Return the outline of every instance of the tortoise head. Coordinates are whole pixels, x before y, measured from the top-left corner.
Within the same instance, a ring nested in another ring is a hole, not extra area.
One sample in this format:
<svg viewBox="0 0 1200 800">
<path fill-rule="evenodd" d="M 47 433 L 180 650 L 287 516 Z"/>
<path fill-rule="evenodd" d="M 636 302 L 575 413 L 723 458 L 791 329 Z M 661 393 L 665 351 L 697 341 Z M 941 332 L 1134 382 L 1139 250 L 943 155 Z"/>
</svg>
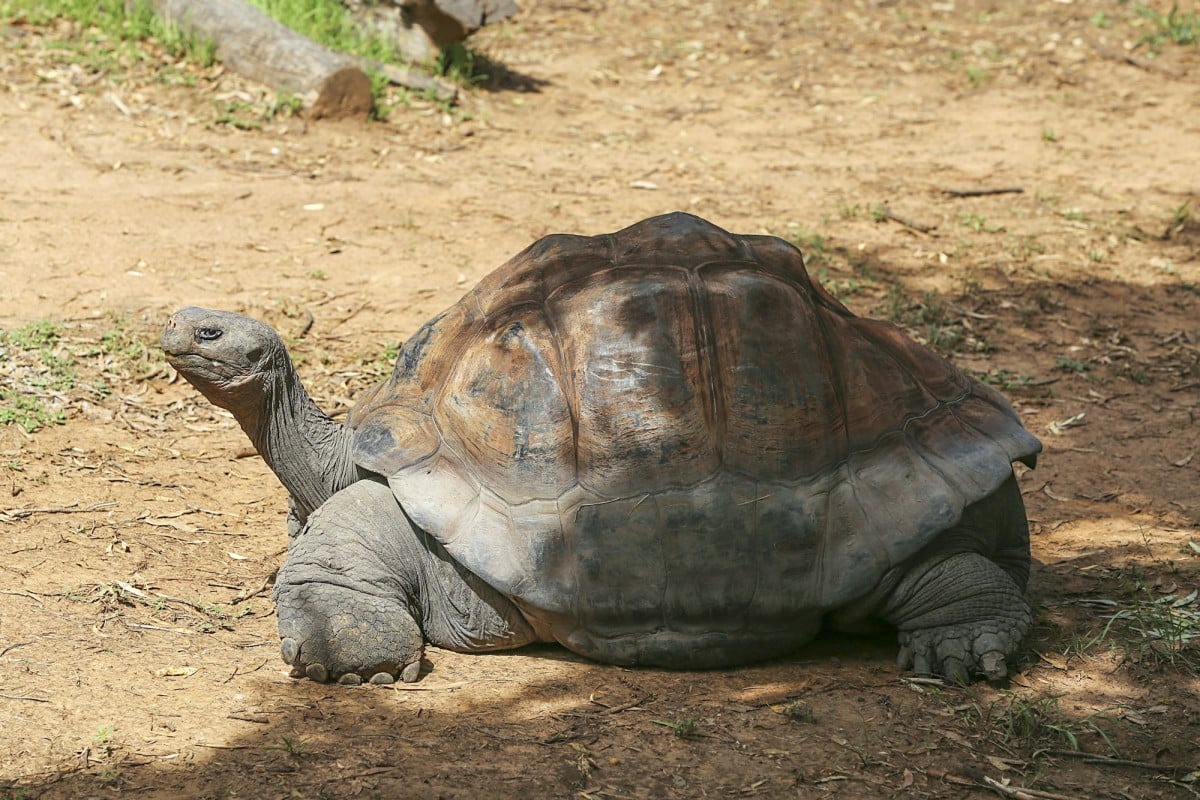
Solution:
<svg viewBox="0 0 1200 800">
<path fill-rule="evenodd" d="M 278 334 L 266 324 L 237 313 L 190 307 L 175 312 L 167 321 L 160 341 L 169 362 L 182 376 L 214 404 L 237 414 L 249 404 L 256 405 L 277 370 L 289 370 L 290 364 L 284 345 Z"/>
</svg>

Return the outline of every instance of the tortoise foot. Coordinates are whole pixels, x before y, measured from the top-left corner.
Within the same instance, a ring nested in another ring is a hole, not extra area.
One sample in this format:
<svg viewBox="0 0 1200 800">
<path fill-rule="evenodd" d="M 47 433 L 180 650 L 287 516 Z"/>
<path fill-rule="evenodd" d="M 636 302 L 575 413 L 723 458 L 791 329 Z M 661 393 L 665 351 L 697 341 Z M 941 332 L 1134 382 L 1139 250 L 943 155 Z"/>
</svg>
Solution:
<svg viewBox="0 0 1200 800">
<path fill-rule="evenodd" d="M 419 677 L 424 644 L 421 632 L 407 610 L 401 603 L 359 593 L 328 584 L 305 584 L 300 586 L 281 587 L 278 600 L 281 659 L 292 666 L 291 675 L 323 683 L 333 681 L 343 685 L 388 684 L 401 680 L 412 682 Z"/>
<path fill-rule="evenodd" d="M 900 632 L 898 663 L 901 669 L 910 669 L 919 675 L 930 675 L 942 677 L 966 684 L 978 675 L 990 680 L 999 680 L 1007 676 L 1009 671 L 1008 658 L 1017 651 L 1027 627 L 1008 621 L 993 620 L 970 624 L 954 625 Z"/>
</svg>

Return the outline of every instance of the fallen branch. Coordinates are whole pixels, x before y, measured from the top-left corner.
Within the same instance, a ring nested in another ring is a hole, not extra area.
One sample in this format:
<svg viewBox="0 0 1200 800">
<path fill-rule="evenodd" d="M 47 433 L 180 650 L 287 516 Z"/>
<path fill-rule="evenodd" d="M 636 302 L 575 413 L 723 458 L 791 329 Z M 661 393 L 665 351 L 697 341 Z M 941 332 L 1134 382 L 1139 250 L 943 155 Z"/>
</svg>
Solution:
<svg viewBox="0 0 1200 800">
<path fill-rule="evenodd" d="M 35 514 L 78 513 L 85 513 L 117 505 L 115 501 L 107 501 L 97 503 L 84 507 L 78 507 L 77 502 L 66 506 L 0 510 L 0 518 L 9 521 L 25 519 Z"/>
<path fill-rule="evenodd" d="M 633 701 L 614 706 L 610 706 L 592 697 L 589 698 L 589 702 L 600 707 L 605 710 L 599 712 L 593 712 L 609 715 L 614 714 L 633 709 L 639 706 L 644 702 L 653 698 L 653 695 L 648 694 Z"/>
<path fill-rule="evenodd" d="M 1023 187 L 1001 187 L 999 188 L 984 188 L 966 189 L 944 188 L 943 192 L 955 197 L 975 197 L 1013 193 L 1024 193 Z"/>
<path fill-rule="evenodd" d="M 1186 767 L 1163 765 L 1127 759 L 1106 756 L 1098 754 L 1079 751 L 1053 749 L 1040 751 L 1042 754 L 1061 757 L 1078 758 L 1089 764 L 1098 764 L 1136 768 L 1164 773 L 1176 773 Z"/>
<path fill-rule="evenodd" d="M 921 233 L 931 236 L 936 236 L 935 230 L 936 226 L 922 224 L 896 214 L 885 206 L 879 209 L 879 213 L 884 219 L 896 222 L 906 227 Z"/>
<path fill-rule="evenodd" d="M 266 576 L 258 588 L 251 590 L 244 590 L 238 594 L 229 601 L 229 605 L 236 605 L 245 602 L 254 597 L 267 591 L 272 584 L 278 571 L 274 571 Z"/>
<path fill-rule="evenodd" d="M 33 696 L 19 695 L 0 694 L 0 698 L 11 700 L 26 701 L 41 702 L 45 703 L 50 701 L 47 699 Z"/>
<path fill-rule="evenodd" d="M 359 62 L 361 66 L 369 72 L 375 72 L 385 77 L 392 84 L 415 90 L 429 93 L 439 101 L 452 102 L 457 98 L 457 88 L 452 84 L 442 79 L 406 68 L 371 60 L 364 60 Z"/>
<path fill-rule="evenodd" d="M 1089 44 L 1103 57 L 1128 64 L 1149 71 L 1158 71 L 1174 77 L 1181 77 L 1185 74 L 1183 70 L 1161 64 L 1155 61 L 1139 58 L 1130 54 L 1110 49 L 1094 41 L 1089 40 Z"/>
<path fill-rule="evenodd" d="M 984 784 L 975 784 L 983 788 L 989 788 L 1004 796 L 1011 797 L 1017 800 L 1078 800 L 1074 797 L 1035 789 L 1008 786 L 984 775 Z"/>
</svg>

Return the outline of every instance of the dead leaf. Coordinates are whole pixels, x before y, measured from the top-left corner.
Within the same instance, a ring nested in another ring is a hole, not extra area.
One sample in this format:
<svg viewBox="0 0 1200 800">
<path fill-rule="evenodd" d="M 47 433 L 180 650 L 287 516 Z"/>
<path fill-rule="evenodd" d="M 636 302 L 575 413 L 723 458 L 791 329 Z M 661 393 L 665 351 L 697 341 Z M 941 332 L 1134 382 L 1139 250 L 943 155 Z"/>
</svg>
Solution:
<svg viewBox="0 0 1200 800">
<path fill-rule="evenodd" d="M 902 788 L 908 788 L 914 783 L 914 777 L 912 772 L 909 768 L 904 768 L 902 776 Z"/>
<path fill-rule="evenodd" d="M 1058 421 L 1053 421 L 1047 424 L 1047 428 L 1053 435 L 1062 435 L 1064 431 L 1070 428 L 1082 426 L 1087 424 L 1085 420 L 1086 412 L 1081 412 L 1064 420 Z"/>
<path fill-rule="evenodd" d="M 1061 657 L 1054 655 L 1049 655 L 1041 653 L 1038 653 L 1039 657 L 1048 664 L 1053 667 L 1062 671 L 1068 671 L 1069 668 L 1067 660 Z"/>
<path fill-rule="evenodd" d="M 1051 484 L 1049 482 L 1043 486 L 1042 490 L 1044 494 L 1054 500 L 1061 502 L 1068 502 L 1069 498 L 1055 494 L 1050 489 Z"/>
<path fill-rule="evenodd" d="M 154 672 L 155 677 L 161 678 L 168 677 L 189 677 L 193 675 L 197 672 L 197 668 L 185 666 L 170 666 L 157 669 Z"/>
</svg>

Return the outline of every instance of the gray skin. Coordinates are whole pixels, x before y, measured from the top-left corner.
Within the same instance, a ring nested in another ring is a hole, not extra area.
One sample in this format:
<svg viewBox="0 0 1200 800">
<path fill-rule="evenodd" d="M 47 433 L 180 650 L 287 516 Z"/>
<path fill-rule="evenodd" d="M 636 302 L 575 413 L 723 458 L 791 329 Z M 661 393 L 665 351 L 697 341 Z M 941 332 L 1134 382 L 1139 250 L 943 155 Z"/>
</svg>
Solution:
<svg viewBox="0 0 1200 800">
<path fill-rule="evenodd" d="M 557 641 L 586 656 L 616 663 L 653 663 L 670 667 L 713 667 L 785 654 L 811 638 L 821 626 L 859 632 L 885 622 L 899 631 L 899 667 L 961 680 L 1002 678 L 1032 620 L 1023 592 L 1029 569 L 1028 529 L 1020 494 L 1011 472 L 994 492 L 964 509 L 960 520 L 921 550 L 882 573 L 869 592 L 819 617 L 796 620 L 794 633 L 765 645 L 752 640 L 733 658 L 689 660 L 687 642 L 667 647 L 666 657 L 642 659 L 564 634 L 556 621 L 520 605 L 462 566 L 436 537 L 416 526 L 387 484 L 387 476 L 372 473 L 354 463 L 354 431 L 329 418 L 309 398 L 279 336 L 269 326 L 241 315 L 188 307 L 171 316 L 161 340 L 171 364 L 214 404 L 230 411 L 288 491 L 291 503 L 289 552 L 276 583 L 281 653 L 295 675 L 350 684 L 418 679 L 425 643 L 456 651 L 479 652 L 513 648 L 537 641 Z"/>
</svg>

